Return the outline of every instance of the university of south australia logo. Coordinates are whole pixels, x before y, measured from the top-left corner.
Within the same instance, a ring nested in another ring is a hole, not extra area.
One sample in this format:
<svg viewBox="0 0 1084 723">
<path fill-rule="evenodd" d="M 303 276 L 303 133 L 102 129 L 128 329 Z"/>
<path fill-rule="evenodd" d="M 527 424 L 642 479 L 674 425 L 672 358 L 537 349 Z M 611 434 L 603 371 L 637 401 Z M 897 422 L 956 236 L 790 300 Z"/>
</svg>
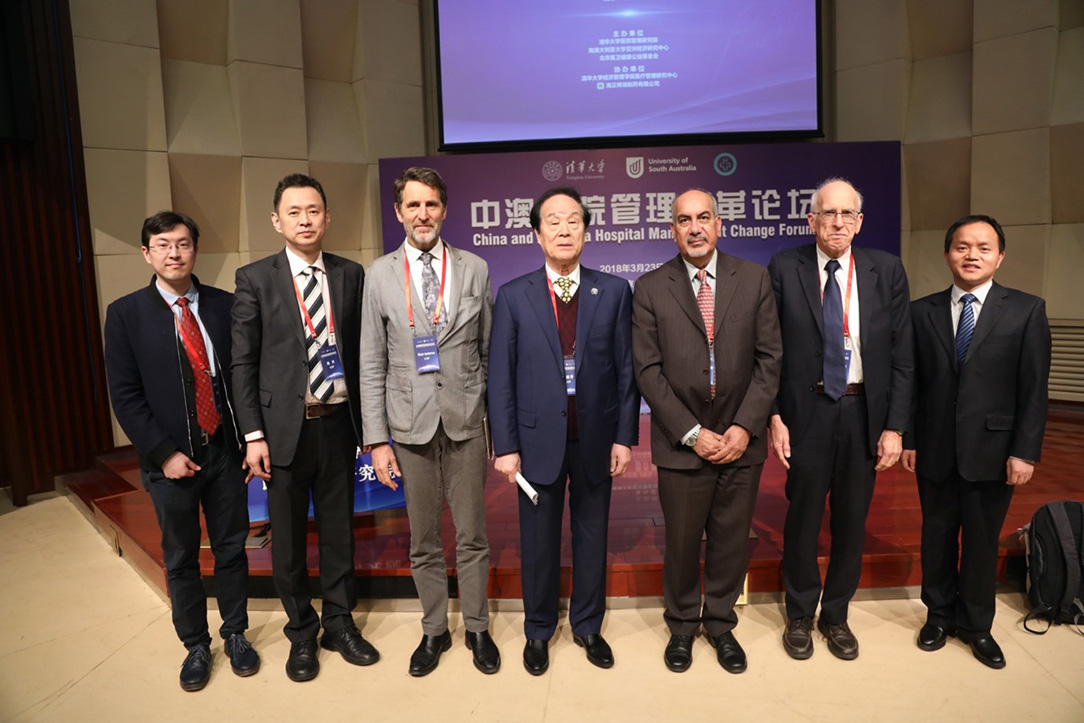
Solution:
<svg viewBox="0 0 1084 723">
<path fill-rule="evenodd" d="M 629 177 L 633 179 L 638 179 L 644 174 L 644 157 L 626 157 L 626 172 Z"/>
</svg>

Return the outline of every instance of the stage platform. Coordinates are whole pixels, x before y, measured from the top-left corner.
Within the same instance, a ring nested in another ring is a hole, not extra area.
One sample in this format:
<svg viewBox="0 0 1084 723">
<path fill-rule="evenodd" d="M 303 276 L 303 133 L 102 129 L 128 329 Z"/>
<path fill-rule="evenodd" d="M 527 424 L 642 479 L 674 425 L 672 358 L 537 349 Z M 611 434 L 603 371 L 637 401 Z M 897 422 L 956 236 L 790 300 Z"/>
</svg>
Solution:
<svg viewBox="0 0 1084 723">
<path fill-rule="evenodd" d="M 134 452 L 129 447 L 100 458 L 95 469 L 58 478 L 58 482 L 114 548 L 164 595 L 166 588 L 158 528 L 150 498 L 141 485 Z M 614 597 L 656 597 L 662 594 L 663 517 L 658 501 L 655 472 L 649 453 L 649 417 L 641 416 L 641 444 L 634 449 L 630 472 L 614 481 L 609 534 L 608 596 Z M 878 475 L 868 522 L 860 588 L 901 588 L 919 585 L 921 577 L 919 558 L 921 514 L 914 477 L 897 466 Z M 1031 483 L 1016 491 L 1001 536 L 999 580 L 1023 575 L 1022 548 L 1016 532 L 1042 503 L 1062 499 L 1084 500 L 1084 408 L 1058 406 L 1049 417 L 1041 462 Z M 356 568 L 359 597 L 394 598 L 417 597 L 409 571 L 409 529 L 404 509 L 358 515 L 355 519 Z M 783 467 L 770 458 L 763 473 L 753 522 L 748 581 L 749 593 L 773 593 L 781 590 L 782 532 L 786 509 Z M 486 485 L 487 526 L 491 548 L 490 598 L 519 599 L 521 592 L 516 488 L 490 470 Z M 270 546 L 249 550 L 252 597 L 273 597 Z M 569 595 L 571 552 L 566 516 L 563 552 L 562 596 Z M 208 588 L 213 591 L 213 559 L 209 549 L 201 551 L 201 567 Z M 446 505 L 443 529 L 446 550 L 453 550 L 454 532 Z M 827 513 L 820 542 L 822 571 L 828 560 Z M 315 537 L 310 530 L 309 568 L 317 568 Z M 447 558 L 454 593 L 454 551 Z"/>
</svg>

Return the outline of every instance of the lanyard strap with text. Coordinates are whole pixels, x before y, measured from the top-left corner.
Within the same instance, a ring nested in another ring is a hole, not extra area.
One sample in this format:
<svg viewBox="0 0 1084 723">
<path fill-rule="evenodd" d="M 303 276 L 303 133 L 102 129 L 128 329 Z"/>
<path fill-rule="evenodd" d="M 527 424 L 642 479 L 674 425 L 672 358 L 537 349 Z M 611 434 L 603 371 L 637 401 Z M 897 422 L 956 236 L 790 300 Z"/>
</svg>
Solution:
<svg viewBox="0 0 1084 723">
<path fill-rule="evenodd" d="M 175 326 L 179 334 L 186 349 L 187 355 L 190 361 L 194 360 L 198 366 L 197 372 L 205 373 L 209 376 L 213 376 L 211 369 L 207 367 L 199 357 L 194 344 L 186 334 L 177 314 L 174 314 Z"/>
<path fill-rule="evenodd" d="M 406 282 L 404 285 L 407 311 L 409 325 L 413 335 L 415 331 L 415 324 L 411 300 L 411 289 L 413 281 L 411 277 L 408 254 L 404 251 L 405 278 Z M 440 285 L 437 303 L 432 321 L 434 328 L 438 324 L 442 308 L 446 277 L 447 261 L 447 250 L 442 255 L 442 267 Z"/>
<path fill-rule="evenodd" d="M 311 333 L 313 341 L 319 342 L 318 335 L 302 296 L 296 281 L 296 276 L 291 276 L 296 295 L 302 312 L 307 325 Z M 327 304 L 326 314 L 328 322 L 329 337 L 334 338 L 335 331 L 331 307 Z M 323 298 L 323 282 L 322 278 L 317 278 L 321 288 L 320 293 Z"/>
<path fill-rule="evenodd" d="M 854 272 L 854 258 L 853 253 L 850 256 L 846 294 L 844 298 L 844 338 L 850 338 L 849 327 L 849 308 L 851 300 L 852 287 Z M 821 290 L 821 299 L 823 305 L 824 289 L 822 285 Z"/>
</svg>

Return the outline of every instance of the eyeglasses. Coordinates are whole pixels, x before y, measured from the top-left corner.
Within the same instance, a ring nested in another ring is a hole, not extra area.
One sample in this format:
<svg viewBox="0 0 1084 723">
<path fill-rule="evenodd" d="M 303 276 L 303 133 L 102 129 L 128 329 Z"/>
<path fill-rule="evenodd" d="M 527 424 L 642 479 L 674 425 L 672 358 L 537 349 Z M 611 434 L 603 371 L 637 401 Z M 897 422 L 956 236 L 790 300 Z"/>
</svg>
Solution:
<svg viewBox="0 0 1084 723">
<path fill-rule="evenodd" d="M 185 240 L 177 242 L 167 243 L 162 242 L 151 244 L 149 246 L 150 251 L 159 255 L 165 255 L 175 250 L 180 253 L 190 253 L 195 247 L 191 241 Z"/>
<path fill-rule="evenodd" d="M 860 214 L 860 212 L 851 209 L 843 210 L 827 209 L 819 212 L 812 212 L 816 215 L 820 216 L 822 220 L 833 221 L 836 216 L 840 217 L 845 225 L 851 225 L 856 222 Z"/>
</svg>

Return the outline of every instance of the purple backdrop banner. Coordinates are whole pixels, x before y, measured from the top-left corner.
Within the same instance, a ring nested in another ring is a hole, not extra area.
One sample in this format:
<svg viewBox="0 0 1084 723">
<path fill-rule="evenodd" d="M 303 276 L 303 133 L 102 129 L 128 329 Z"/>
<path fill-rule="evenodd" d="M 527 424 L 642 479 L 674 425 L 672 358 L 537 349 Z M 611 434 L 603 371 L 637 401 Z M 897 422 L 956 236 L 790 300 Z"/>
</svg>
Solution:
<svg viewBox="0 0 1084 723">
<path fill-rule="evenodd" d="M 534 198 L 550 187 L 570 184 L 584 196 L 593 216 L 582 260 L 585 265 L 632 280 L 672 258 L 678 252 L 668 229 L 673 199 L 684 190 L 698 186 L 714 194 L 723 223 L 720 250 L 765 265 L 778 250 L 814 242 L 806 218 L 813 189 L 826 177 L 841 176 L 852 182 L 863 195 L 865 220 L 856 244 L 900 253 L 900 146 L 898 142 L 796 143 L 524 152 L 383 159 L 379 160 L 383 246 L 386 252 L 402 244 L 405 232 L 393 213 L 393 181 L 404 169 L 419 164 L 440 171 L 449 189 L 449 211 L 441 236 L 452 245 L 478 254 L 488 261 L 493 289 L 544 263 L 527 217 Z"/>
</svg>

